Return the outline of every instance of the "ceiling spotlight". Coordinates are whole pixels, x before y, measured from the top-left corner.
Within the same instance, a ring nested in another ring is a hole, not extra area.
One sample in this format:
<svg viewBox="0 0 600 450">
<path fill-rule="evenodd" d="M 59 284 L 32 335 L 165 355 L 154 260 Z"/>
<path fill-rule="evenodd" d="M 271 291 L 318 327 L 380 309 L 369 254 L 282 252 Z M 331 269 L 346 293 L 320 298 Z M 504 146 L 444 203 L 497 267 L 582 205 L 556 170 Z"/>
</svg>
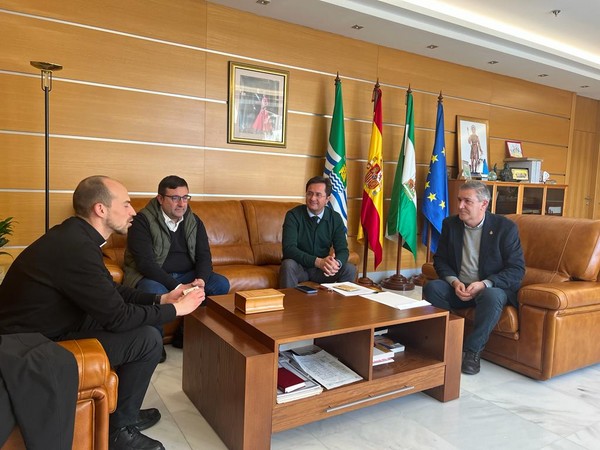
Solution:
<svg viewBox="0 0 600 450">
<path fill-rule="evenodd" d="M 561 10 L 557 9 L 553 10 L 551 12 L 556 18 L 561 12 Z"/>
<path fill-rule="evenodd" d="M 488 61 L 488 64 L 492 65 L 500 63 L 498 61 L 494 60 L 490 61 Z"/>
<path fill-rule="evenodd" d="M 548 77 L 548 74 L 542 73 L 543 74 L 539 74 L 538 77 L 544 78 L 542 77 Z"/>
<path fill-rule="evenodd" d="M 581 85 L 580 88 L 585 89 L 585 88 L 589 88 L 589 85 Z"/>
<path fill-rule="evenodd" d="M 438 46 L 433 44 L 429 45 L 426 47 L 429 49 L 434 49 L 438 48 Z"/>
<path fill-rule="evenodd" d="M 357 24 L 354 25 L 350 28 L 357 30 L 363 29 L 365 27 Z"/>
<path fill-rule="evenodd" d="M 271 2 L 271 0 L 257 0 L 256 3 L 264 6 L 269 5 Z"/>
</svg>

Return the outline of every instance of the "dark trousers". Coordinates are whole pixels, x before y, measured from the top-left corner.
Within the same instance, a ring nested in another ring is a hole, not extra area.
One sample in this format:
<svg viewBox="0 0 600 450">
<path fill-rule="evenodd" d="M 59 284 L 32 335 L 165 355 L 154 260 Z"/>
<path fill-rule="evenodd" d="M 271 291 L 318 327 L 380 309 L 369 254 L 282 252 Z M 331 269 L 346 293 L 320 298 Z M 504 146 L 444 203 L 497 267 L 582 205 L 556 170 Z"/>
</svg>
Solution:
<svg viewBox="0 0 600 450">
<path fill-rule="evenodd" d="M 159 331 L 154 326 L 143 326 L 126 332 L 112 332 L 103 330 L 94 320 L 88 319 L 79 331 L 71 332 L 63 336 L 59 340 L 90 338 L 96 338 L 102 345 L 112 366 L 119 378 L 117 408 L 110 418 L 110 429 L 112 430 L 133 424 L 137 420 L 139 412 L 153 373 L 161 357 L 162 351 L 162 339 Z"/>
<path fill-rule="evenodd" d="M 326 276 L 323 271 L 317 268 L 306 268 L 292 259 L 283 259 L 279 273 L 279 288 L 283 288 L 296 287 L 300 282 L 310 281 L 318 283 L 349 282 L 355 281 L 356 273 L 356 266 L 350 263 L 344 264 L 336 274 L 332 276 Z"/>
<path fill-rule="evenodd" d="M 72 353 L 38 333 L 25 333 L 0 336 L 0 448 L 18 423 L 28 450 L 46 449 L 71 450 L 73 438 L 75 413 L 78 389 L 78 366 Z"/>
<path fill-rule="evenodd" d="M 424 287 L 423 292 L 423 297 L 433 305 L 439 308 L 449 310 L 471 307 L 475 307 L 475 313 L 472 332 L 465 338 L 463 348 L 470 351 L 477 352 L 481 351 L 485 346 L 493 329 L 497 323 L 504 307 L 508 302 L 507 294 L 504 290 L 497 288 L 487 288 L 482 290 L 473 300 L 465 302 L 459 299 L 455 294 L 454 288 L 445 281 L 440 279 L 427 282 Z"/>
</svg>

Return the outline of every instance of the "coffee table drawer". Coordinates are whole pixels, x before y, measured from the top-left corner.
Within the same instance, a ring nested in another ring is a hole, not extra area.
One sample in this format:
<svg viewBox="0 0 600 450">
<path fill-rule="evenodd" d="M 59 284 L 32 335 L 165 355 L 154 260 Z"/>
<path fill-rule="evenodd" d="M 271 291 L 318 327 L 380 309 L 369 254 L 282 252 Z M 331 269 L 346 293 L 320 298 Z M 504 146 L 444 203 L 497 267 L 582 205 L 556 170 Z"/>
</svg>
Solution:
<svg viewBox="0 0 600 450">
<path fill-rule="evenodd" d="M 445 366 L 441 364 L 435 367 L 429 367 L 422 370 L 412 371 L 374 380 L 369 382 L 365 381 L 323 392 L 316 396 L 287 403 L 275 405 L 273 410 L 272 431 L 277 432 L 299 426 L 303 424 L 330 417 L 384 401 L 432 388 L 444 384 Z"/>
</svg>

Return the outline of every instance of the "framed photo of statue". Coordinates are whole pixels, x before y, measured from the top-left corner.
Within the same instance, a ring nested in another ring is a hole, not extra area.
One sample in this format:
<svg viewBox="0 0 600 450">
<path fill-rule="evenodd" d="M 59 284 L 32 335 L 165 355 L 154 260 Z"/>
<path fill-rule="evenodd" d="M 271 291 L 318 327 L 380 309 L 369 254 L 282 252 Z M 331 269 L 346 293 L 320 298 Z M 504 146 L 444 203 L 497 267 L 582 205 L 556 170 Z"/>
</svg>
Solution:
<svg viewBox="0 0 600 450">
<path fill-rule="evenodd" d="M 489 171 L 488 163 L 489 139 L 489 127 L 488 120 L 462 116 L 457 116 L 457 131 L 458 167 L 460 168 L 466 163 L 469 167 L 472 177 L 477 178 L 482 176 L 486 177 Z"/>
<path fill-rule="evenodd" d="M 287 96 L 289 72 L 229 61 L 228 125 L 228 143 L 235 143 L 282 147 L 286 147 L 287 103 Z"/>
</svg>

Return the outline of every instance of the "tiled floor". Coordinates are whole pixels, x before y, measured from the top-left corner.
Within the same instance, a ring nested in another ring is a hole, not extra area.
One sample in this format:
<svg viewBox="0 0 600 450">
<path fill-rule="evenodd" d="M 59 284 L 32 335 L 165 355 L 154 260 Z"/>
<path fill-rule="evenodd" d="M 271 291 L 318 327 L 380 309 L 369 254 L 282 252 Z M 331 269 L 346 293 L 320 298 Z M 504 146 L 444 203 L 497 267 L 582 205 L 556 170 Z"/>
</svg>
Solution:
<svg viewBox="0 0 600 450">
<path fill-rule="evenodd" d="M 483 360 L 481 373 L 475 376 L 461 376 L 461 398 L 444 404 L 420 393 L 415 394 L 276 434 L 272 438 L 272 449 L 298 450 L 355 449 L 359 450 L 380 449 L 593 449 L 600 449 L 600 364 L 543 382 L 535 381 Z M 144 433 L 163 442 L 167 450 L 226 450 L 225 446 L 181 390 L 182 351 L 167 345 L 168 360 L 157 367 L 145 401 L 144 407 L 158 407 L 162 413 L 162 421 Z"/>
</svg>

